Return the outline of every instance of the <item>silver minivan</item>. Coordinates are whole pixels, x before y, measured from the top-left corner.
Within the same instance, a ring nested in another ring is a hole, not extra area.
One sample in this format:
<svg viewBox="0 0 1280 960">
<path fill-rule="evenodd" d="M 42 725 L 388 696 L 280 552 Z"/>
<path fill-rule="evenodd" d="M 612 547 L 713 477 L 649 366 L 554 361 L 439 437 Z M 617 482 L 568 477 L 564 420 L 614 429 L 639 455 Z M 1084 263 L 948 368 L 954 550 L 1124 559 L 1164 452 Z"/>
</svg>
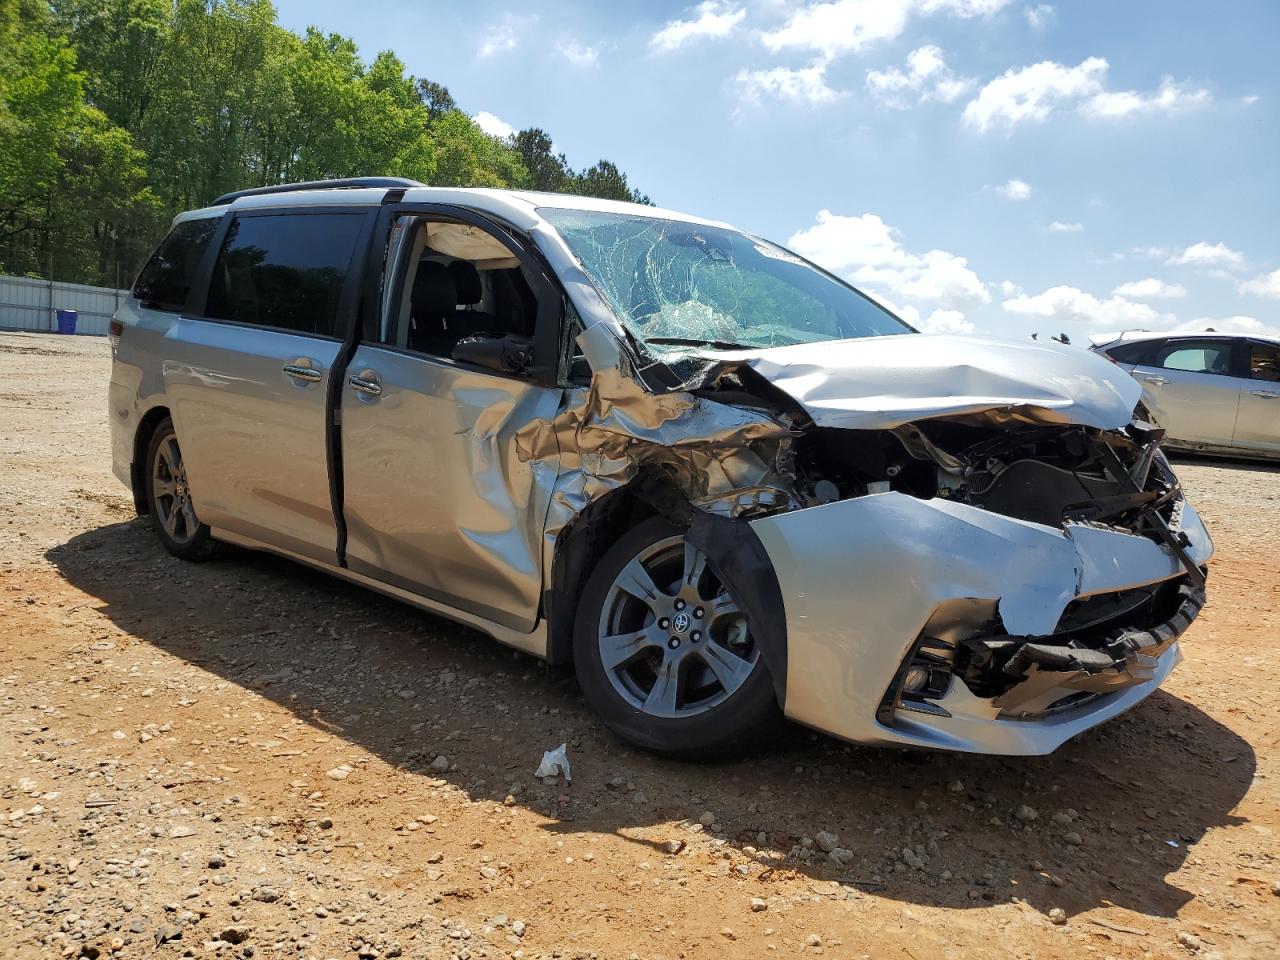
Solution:
<svg viewBox="0 0 1280 960">
<path fill-rule="evenodd" d="M 472 626 L 552 664 L 573 664 L 584 695 L 613 729 L 640 746 L 673 754 L 722 755 L 761 743 L 782 715 L 853 742 L 1013 754 L 1039 754 L 1149 696 L 1180 660 L 1179 639 L 1204 604 L 1205 566 L 1213 545 L 1160 450 L 1161 430 L 1133 418 L 1140 390 L 1125 372 L 1096 355 L 1050 345 L 922 335 L 847 284 L 780 246 L 722 224 L 650 207 L 564 195 L 436 188 L 383 177 L 245 190 L 178 217 L 114 319 L 110 409 L 115 469 L 171 554 L 206 559 L 220 542 L 272 551 Z"/>
</svg>

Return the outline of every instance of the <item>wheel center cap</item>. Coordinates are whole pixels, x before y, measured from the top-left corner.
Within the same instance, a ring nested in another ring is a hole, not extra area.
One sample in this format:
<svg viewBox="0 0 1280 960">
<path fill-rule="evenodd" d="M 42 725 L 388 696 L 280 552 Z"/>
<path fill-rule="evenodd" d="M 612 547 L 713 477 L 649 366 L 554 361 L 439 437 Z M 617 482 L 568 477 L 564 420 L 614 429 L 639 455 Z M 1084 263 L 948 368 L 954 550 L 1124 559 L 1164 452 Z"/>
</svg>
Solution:
<svg viewBox="0 0 1280 960">
<path fill-rule="evenodd" d="M 691 619 L 688 613 L 676 613 L 671 622 L 673 630 L 678 633 L 683 634 L 688 630 L 691 624 Z"/>
</svg>

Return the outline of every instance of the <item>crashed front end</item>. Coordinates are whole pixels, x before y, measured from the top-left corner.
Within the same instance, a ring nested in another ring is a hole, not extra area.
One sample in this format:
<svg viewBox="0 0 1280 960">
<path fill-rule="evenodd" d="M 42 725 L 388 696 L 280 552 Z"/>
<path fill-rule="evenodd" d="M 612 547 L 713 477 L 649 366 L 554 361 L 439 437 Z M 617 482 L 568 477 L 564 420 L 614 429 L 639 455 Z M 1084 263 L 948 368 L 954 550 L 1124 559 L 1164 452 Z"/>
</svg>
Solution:
<svg viewBox="0 0 1280 960">
<path fill-rule="evenodd" d="M 853 741 L 1008 754 L 1047 754 L 1073 735 L 1123 711 L 1154 691 L 1180 659 L 1177 640 L 1204 603 L 1202 566 L 1213 548 L 1196 510 L 1177 496 L 1167 528 L 1178 541 L 1178 550 L 1144 529 L 1072 519 L 1055 526 L 1004 515 L 949 497 L 926 498 L 893 490 L 753 520 L 750 524 L 773 562 L 786 608 L 788 665 L 785 713 L 801 722 Z"/>
<path fill-rule="evenodd" d="M 910 404 L 873 413 L 803 365 L 756 365 L 747 381 L 760 372 L 798 401 L 810 420 L 795 442 L 796 496 L 811 506 L 748 520 L 769 557 L 785 607 L 787 660 L 785 712 L 794 719 L 851 741 L 1006 754 L 1043 754 L 1152 693 L 1181 658 L 1177 641 L 1202 608 L 1211 540 L 1158 447 L 1161 432 L 1138 422 L 1114 425 L 1132 400 L 1118 383 L 1113 401 L 1092 406 L 1044 397 L 1021 403 L 953 391 L 949 408 L 929 409 L 921 420 L 908 420 Z M 1023 374 L 1030 380 L 1054 377 L 1033 367 Z"/>
</svg>

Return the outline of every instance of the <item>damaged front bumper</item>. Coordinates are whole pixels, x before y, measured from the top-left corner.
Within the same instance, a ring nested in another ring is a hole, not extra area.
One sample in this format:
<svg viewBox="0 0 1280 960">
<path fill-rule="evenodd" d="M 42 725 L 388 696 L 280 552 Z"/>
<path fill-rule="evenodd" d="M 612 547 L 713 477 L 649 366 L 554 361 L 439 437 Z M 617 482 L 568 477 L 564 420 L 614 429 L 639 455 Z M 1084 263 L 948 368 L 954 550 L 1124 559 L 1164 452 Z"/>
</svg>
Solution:
<svg viewBox="0 0 1280 960">
<path fill-rule="evenodd" d="M 1140 624 L 1123 648 L 1110 647 L 1114 663 L 1053 661 L 1052 653 L 1033 649 L 1038 639 L 1051 648 L 1069 610 L 1078 610 L 1082 601 L 1163 584 L 1175 592 L 1188 571 L 1175 551 L 1144 536 L 1095 524 L 1067 522 L 1061 529 L 1019 520 L 944 499 L 923 500 L 891 491 L 765 517 L 750 522 L 772 563 L 785 601 L 787 652 L 785 711 L 790 718 L 850 741 L 999 754 L 1048 754 L 1069 738 L 1125 710 L 1153 692 L 1181 659 L 1177 638 L 1204 599 L 1180 594 L 1176 614 L 1157 624 Z M 976 693 L 953 669 L 963 642 L 981 638 L 1018 641 L 1027 647 L 1007 690 Z M 1183 500 L 1174 529 L 1188 558 L 1199 568 L 1211 556 L 1213 545 L 1195 509 Z M 942 681 L 926 677 L 926 694 L 909 703 L 900 697 L 904 674 L 923 642 L 940 655 Z"/>
</svg>

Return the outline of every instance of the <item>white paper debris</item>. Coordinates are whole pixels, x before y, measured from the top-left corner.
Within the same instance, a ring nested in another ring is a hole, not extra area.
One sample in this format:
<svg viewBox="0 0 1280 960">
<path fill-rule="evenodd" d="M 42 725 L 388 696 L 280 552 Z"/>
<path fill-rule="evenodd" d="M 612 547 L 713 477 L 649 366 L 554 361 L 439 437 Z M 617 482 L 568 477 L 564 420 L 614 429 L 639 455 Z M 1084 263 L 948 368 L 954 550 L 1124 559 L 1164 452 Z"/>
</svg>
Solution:
<svg viewBox="0 0 1280 960">
<path fill-rule="evenodd" d="M 554 777 L 561 773 L 567 783 L 572 780 L 570 764 L 567 755 L 567 744 L 563 743 L 558 748 L 544 752 L 541 762 L 534 775 L 540 778 L 545 777 Z"/>
</svg>

